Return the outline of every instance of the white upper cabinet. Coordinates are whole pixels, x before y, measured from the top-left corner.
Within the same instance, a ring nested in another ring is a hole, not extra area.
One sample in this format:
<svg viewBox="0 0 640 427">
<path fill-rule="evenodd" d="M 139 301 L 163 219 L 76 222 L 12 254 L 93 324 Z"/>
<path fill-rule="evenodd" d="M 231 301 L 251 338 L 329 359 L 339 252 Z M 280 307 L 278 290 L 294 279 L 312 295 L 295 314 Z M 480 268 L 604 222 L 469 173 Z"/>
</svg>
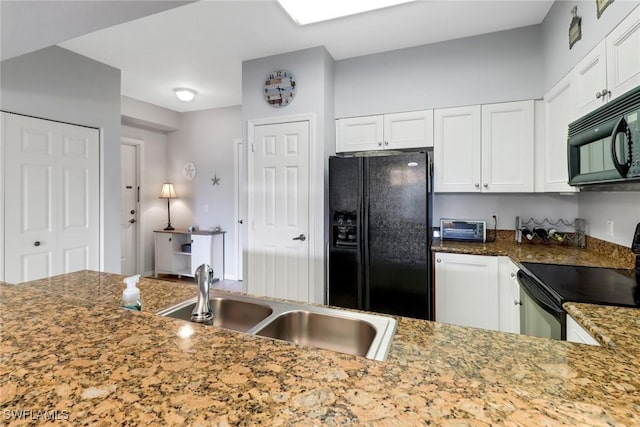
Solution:
<svg viewBox="0 0 640 427">
<path fill-rule="evenodd" d="M 427 147 L 433 147 L 433 110 L 411 112 L 390 114 L 384 114 L 384 149 L 390 149 L 420 148 Z"/>
<path fill-rule="evenodd" d="M 482 191 L 489 192 L 534 192 L 534 100 L 485 105 L 482 106 Z"/>
<path fill-rule="evenodd" d="M 531 100 L 514 102 L 442 109 L 434 111 L 434 186 L 436 192 L 533 192 L 534 185 L 534 102 Z"/>
<path fill-rule="evenodd" d="M 612 99 L 640 85 L 640 7 L 636 7 L 633 12 L 622 21 L 609 35 L 606 39 L 607 67 L 607 88 L 611 93 L 610 97 Z"/>
<path fill-rule="evenodd" d="M 571 121 L 582 116 L 604 104 L 607 98 L 606 65 L 606 43 L 603 41 L 590 52 L 575 66 L 571 83 L 571 93 L 573 116 Z"/>
<path fill-rule="evenodd" d="M 434 188 L 436 192 L 475 192 L 480 191 L 481 167 L 481 106 L 472 106 L 438 109 L 434 111 Z"/>
<path fill-rule="evenodd" d="M 577 119 L 631 89 L 640 85 L 640 6 L 630 14 L 597 46 L 579 62 L 573 70 L 571 95 L 573 106 L 573 113 L 572 120 Z"/>
<path fill-rule="evenodd" d="M 380 115 L 376 116 L 371 116 L 340 119 L 336 121 L 337 127 L 336 152 L 352 152 L 382 149 L 383 145 L 383 116 Z"/>
<path fill-rule="evenodd" d="M 341 119 L 336 120 L 336 153 L 391 149 L 423 148 L 433 146 L 433 110 L 418 111 Z"/>
<path fill-rule="evenodd" d="M 567 147 L 568 131 L 568 125 L 571 120 L 571 76 L 567 75 L 544 95 L 545 123 L 544 138 L 540 141 L 542 145 L 541 156 L 538 163 L 541 167 L 537 170 L 543 175 L 542 191 L 549 192 L 572 192 L 577 191 L 576 187 L 569 186 L 568 179 Z"/>
</svg>

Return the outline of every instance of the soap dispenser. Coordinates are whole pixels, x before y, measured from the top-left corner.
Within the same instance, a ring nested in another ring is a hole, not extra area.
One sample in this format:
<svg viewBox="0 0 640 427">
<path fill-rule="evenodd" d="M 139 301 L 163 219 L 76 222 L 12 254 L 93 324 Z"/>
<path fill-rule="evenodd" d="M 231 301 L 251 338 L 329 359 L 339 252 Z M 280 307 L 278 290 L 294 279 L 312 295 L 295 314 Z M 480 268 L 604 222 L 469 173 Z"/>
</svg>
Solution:
<svg viewBox="0 0 640 427">
<path fill-rule="evenodd" d="M 141 311 L 142 307 L 140 291 L 136 286 L 140 277 L 140 274 L 125 278 L 123 282 L 126 283 L 127 287 L 123 292 L 122 298 L 120 306 L 127 309 Z"/>
</svg>

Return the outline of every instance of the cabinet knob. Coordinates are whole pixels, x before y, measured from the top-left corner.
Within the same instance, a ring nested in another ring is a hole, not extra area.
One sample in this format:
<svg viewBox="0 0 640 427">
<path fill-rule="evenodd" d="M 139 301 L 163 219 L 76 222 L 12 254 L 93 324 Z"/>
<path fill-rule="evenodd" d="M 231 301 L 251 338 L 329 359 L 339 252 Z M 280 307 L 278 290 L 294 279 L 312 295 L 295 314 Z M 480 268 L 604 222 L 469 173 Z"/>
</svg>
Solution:
<svg viewBox="0 0 640 427">
<path fill-rule="evenodd" d="M 437 258 L 439 259 L 436 259 L 437 264 L 438 263 L 441 263 L 441 259 Z"/>
<path fill-rule="evenodd" d="M 484 188 L 488 188 L 488 184 L 486 183 L 484 183 L 483 186 Z"/>
<path fill-rule="evenodd" d="M 384 141 L 384 145 L 387 146 L 389 145 L 389 142 L 388 141 Z"/>
<path fill-rule="evenodd" d="M 378 146 L 382 146 L 383 142 L 382 144 L 382 141 L 379 141 L 378 144 Z"/>
<path fill-rule="evenodd" d="M 513 279 L 514 278 L 516 277 L 516 274 L 513 272 L 511 272 L 510 275 Z"/>
<path fill-rule="evenodd" d="M 612 93 L 606 88 L 601 91 L 596 93 L 596 98 L 598 99 L 602 97 L 606 97 L 604 96 L 609 95 Z"/>
<path fill-rule="evenodd" d="M 171 242 L 172 240 L 171 236 L 168 240 L 169 241 Z"/>
<path fill-rule="evenodd" d="M 514 305 L 518 306 L 519 304 L 521 307 L 522 303 L 523 302 L 516 300 L 514 300 Z"/>
<path fill-rule="evenodd" d="M 479 183 L 475 183 L 474 187 L 475 185 L 475 188 L 479 188 L 480 186 L 480 184 Z"/>
<path fill-rule="evenodd" d="M 41 245 L 41 242 L 39 241 L 35 241 L 34 243 L 34 247 L 35 246 L 37 247 Z"/>
</svg>

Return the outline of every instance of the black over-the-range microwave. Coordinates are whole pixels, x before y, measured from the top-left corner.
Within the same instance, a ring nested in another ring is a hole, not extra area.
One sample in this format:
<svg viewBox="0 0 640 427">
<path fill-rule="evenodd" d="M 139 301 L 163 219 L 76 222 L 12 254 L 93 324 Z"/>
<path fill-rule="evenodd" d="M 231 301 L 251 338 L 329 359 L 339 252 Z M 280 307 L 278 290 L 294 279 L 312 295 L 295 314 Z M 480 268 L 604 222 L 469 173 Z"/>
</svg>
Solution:
<svg viewBox="0 0 640 427">
<path fill-rule="evenodd" d="M 581 118 L 571 123 L 568 130 L 568 159 L 569 185 L 580 186 L 592 184 L 603 184 L 627 181 L 640 181 L 640 86 L 629 91 Z"/>
</svg>

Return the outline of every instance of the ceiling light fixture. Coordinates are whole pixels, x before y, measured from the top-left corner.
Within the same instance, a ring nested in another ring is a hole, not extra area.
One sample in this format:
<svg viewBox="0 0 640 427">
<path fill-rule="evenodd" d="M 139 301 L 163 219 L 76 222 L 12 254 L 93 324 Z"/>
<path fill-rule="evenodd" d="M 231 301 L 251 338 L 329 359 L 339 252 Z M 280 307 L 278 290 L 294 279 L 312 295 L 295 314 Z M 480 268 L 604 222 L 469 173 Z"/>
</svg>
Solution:
<svg viewBox="0 0 640 427">
<path fill-rule="evenodd" d="M 414 0 L 357 0 L 353 1 L 337 0 L 276 0 L 280 5 L 298 25 L 304 25 L 351 15 L 396 5 L 413 1 Z"/>
<path fill-rule="evenodd" d="M 185 102 L 189 102 L 193 100 L 195 97 L 197 93 L 195 90 L 187 88 L 174 88 L 173 90 L 175 93 L 178 99 Z"/>
</svg>

